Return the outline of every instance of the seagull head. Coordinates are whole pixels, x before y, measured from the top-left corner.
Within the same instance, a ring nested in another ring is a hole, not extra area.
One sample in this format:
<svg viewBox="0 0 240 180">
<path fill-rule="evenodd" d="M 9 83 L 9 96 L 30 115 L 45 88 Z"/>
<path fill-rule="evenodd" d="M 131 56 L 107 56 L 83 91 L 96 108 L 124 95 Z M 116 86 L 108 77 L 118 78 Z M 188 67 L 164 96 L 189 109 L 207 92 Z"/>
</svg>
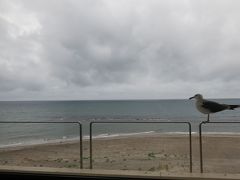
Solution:
<svg viewBox="0 0 240 180">
<path fill-rule="evenodd" d="M 191 99 L 195 98 L 197 100 L 202 100 L 203 98 L 204 97 L 200 94 L 195 94 L 197 95 L 193 95 L 195 96 L 188 98 Z"/>
</svg>

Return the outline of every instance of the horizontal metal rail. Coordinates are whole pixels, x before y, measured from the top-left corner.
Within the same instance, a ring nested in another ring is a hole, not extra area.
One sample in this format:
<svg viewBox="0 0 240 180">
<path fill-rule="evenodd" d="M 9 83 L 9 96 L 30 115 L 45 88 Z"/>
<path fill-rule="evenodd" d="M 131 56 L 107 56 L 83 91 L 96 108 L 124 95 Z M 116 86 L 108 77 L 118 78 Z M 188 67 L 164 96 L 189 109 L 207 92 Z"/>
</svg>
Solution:
<svg viewBox="0 0 240 180">
<path fill-rule="evenodd" d="M 80 169 L 84 168 L 83 167 L 83 154 L 82 137 L 82 124 L 80 122 L 76 121 L 51 121 L 53 122 L 45 121 L 0 121 L 0 124 L 77 124 L 79 127 L 79 154 L 80 162 L 79 160 L 80 165 Z"/>
<path fill-rule="evenodd" d="M 91 122 L 90 123 L 90 144 L 90 169 L 94 168 L 93 167 L 93 160 L 92 153 L 93 155 L 92 148 L 92 139 L 93 125 L 96 124 L 118 124 L 122 123 L 129 124 L 186 124 L 188 126 L 189 144 L 189 153 L 190 157 L 189 162 L 190 166 L 189 167 L 189 171 L 192 172 L 192 140 L 191 131 L 192 133 L 191 127 L 191 123 L 189 122 L 170 121 L 93 121 Z"/>
<path fill-rule="evenodd" d="M 240 124 L 240 121 L 204 121 L 200 123 L 199 126 L 199 144 L 200 152 L 199 150 L 200 154 L 200 172 L 203 173 L 203 155 L 202 148 L 203 150 L 202 141 L 202 126 L 206 124 Z"/>
</svg>

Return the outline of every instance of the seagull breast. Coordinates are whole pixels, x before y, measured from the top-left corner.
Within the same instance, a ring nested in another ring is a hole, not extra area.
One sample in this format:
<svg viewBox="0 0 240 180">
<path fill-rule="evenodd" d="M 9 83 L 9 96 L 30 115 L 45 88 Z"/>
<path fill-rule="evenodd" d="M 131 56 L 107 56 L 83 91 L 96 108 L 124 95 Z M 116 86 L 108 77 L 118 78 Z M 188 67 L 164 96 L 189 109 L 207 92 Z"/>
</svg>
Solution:
<svg viewBox="0 0 240 180">
<path fill-rule="evenodd" d="M 211 113 L 210 110 L 204 107 L 204 102 L 202 101 L 196 101 L 196 105 L 195 103 L 197 109 L 199 109 L 197 110 L 204 114 L 208 114 Z"/>
</svg>

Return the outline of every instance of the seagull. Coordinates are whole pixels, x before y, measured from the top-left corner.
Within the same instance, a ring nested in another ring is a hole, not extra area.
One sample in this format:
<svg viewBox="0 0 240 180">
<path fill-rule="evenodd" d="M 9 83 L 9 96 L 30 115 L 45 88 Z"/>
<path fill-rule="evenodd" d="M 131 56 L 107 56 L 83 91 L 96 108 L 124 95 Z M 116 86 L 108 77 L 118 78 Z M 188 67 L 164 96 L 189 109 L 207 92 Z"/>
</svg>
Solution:
<svg viewBox="0 0 240 180">
<path fill-rule="evenodd" d="M 203 96 L 200 94 L 195 94 L 197 95 L 193 95 L 195 96 L 188 98 L 191 99 L 195 98 L 196 100 L 196 107 L 201 113 L 209 115 L 208 116 L 207 121 L 205 122 L 209 122 L 209 117 L 211 113 L 214 113 L 219 112 L 225 110 L 234 110 L 235 108 L 239 108 L 240 106 L 240 105 L 235 105 L 221 104 L 216 102 L 203 99 Z"/>
</svg>

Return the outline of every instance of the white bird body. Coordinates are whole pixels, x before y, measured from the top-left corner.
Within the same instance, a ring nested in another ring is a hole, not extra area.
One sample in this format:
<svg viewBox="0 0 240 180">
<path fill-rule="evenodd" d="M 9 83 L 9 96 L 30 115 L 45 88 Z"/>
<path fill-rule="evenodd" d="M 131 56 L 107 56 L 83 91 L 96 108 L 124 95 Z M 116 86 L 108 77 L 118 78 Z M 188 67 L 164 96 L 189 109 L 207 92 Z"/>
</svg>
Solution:
<svg viewBox="0 0 240 180">
<path fill-rule="evenodd" d="M 196 94 L 196 95 L 188 99 L 192 99 L 194 98 L 196 99 L 196 103 L 195 104 L 198 111 L 204 114 L 208 114 L 208 122 L 209 120 L 209 115 L 210 113 L 214 113 L 219 112 L 225 110 L 234 110 L 235 108 L 239 108 L 240 106 L 240 105 L 234 105 L 220 104 L 216 102 L 203 99 L 203 96 L 200 94 Z"/>
</svg>

